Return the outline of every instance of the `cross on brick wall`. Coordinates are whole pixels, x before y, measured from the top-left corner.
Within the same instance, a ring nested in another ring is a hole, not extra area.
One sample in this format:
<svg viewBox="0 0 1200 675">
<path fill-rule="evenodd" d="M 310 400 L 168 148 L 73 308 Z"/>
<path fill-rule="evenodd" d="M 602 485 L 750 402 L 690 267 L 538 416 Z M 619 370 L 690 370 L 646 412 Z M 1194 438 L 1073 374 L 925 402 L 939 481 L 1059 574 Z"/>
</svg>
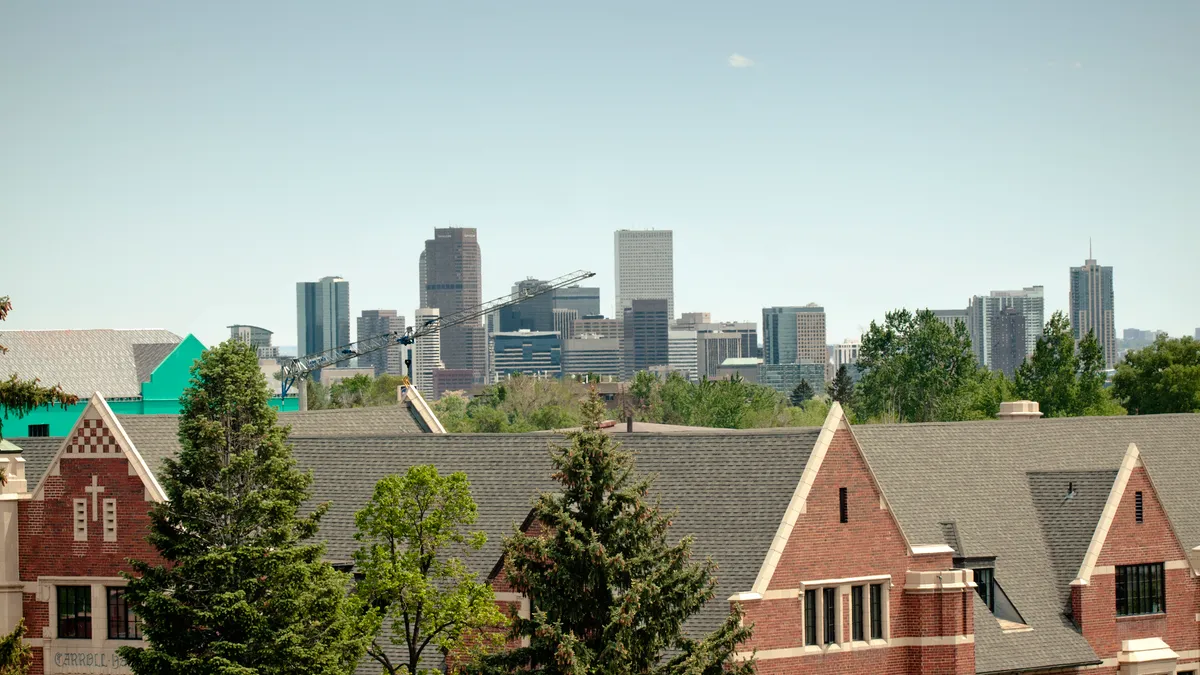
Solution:
<svg viewBox="0 0 1200 675">
<path fill-rule="evenodd" d="M 98 500 L 99 494 L 105 491 L 104 487 L 98 485 L 98 475 L 92 475 L 91 478 L 92 482 L 91 486 L 86 486 L 83 488 L 85 492 L 90 494 L 92 499 L 92 520 L 94 521 L 98 520 Z"/>
</svg>

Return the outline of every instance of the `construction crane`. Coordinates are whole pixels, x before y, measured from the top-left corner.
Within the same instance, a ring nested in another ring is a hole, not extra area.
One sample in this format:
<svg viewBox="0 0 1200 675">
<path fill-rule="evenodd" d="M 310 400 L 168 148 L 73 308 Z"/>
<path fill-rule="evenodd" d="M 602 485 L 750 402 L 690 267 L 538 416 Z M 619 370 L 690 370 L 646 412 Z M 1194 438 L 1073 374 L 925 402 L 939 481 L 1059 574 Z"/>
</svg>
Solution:
<svg viewBox="0 0 1200 675">
<path fill-rule="evenodd" d="M 292 387 L 300 383 L 301 410 L 305 409 L 306 389 L 302 381 L 318 370 L 397 345 L 410 346 L 418 339 L 436 334 L 441 329 L 470 323 L 498 310 L 555 290 L 568 287 L 596 275 L 594 272 L 579 270 L 556 278 L 451 314 L 430 319 L 421 325 L 366 338 L 356 342 L 289 360 L 282 368 L 281 398 L 285 398 Z M 411 359 L 407 354 L 405 360 L 409 382 L 413 382 L 412 363 Z"/>
</svg>

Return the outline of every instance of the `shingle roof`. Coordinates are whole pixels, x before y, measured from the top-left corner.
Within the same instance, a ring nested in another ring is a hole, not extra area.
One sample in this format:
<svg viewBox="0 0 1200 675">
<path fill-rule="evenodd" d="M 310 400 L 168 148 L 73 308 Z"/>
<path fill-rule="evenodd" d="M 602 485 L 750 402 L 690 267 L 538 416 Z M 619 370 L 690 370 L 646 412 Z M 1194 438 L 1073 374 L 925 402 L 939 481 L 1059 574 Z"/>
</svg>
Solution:
<svg viewBox="0 0 1200 675">
<path fill-rule="evenodd" d="M 44 385 L 60 385 L 66 392 L 87 398 L 98 391 L 108 398 L 141 396 L 141 384 L 182 339 L 169 331 L 154 329 L 136 330 L 94 329 L 90 330 L 56 330 L 0 331 L 0 343 L 9 348 L 8 354 L 0 356 L 0 372 L 5 376 L 15 373 L 23 379 L 39 378 Z"/>
<path fill-rule="evenodd" d="M 28 488 L 31 493 L 38 482 L 46 471 L 52 458 L 64 441 L 65 437 L 7 437 L 4 439 L 19 447 L 25 460 L 25 471 Z"/>
<path fill-rule="evenodd" d="M 711 556 L 718 565 L 716 596 L 690 624 L 697 630 L 714 630 L 728 613 L 726 597 L 750 590 L 815 443 L 820 429 L 794 429 L 783 432 L 725 432 L 706 434 L 635 434 L 620 437 L 621 446 L 635 453 L 638 472 L 658 476 L 652 491 L 668 509 L 679 509 L 671 530 L 676 536 L 693 535 L 695 559 Z M 293 440 L 298 463 L 315 471 L 314 502 L 332 502 L 321 529 L 331 560 L 349 560 L 355 547 L 353 515 L 368 499 L 376 482 L 386 475 L 401 473 L 416 464 L 435 464 L 441 472 L 462 471 L 468 475 L 479 512 L 477 527 L 489 536 L 485 548 L 467 558 L 468 567 L 485 577 L 499 558 L 501 543 L 528 516 L 534 496 L 557 487 L 550 479 L 549 444 L 556 440 L 543 434 L 429 434 L 382 438 L 297 438 Z"/>
<path fill-rule="evenodd" d="M 1033 631 L 1002 634 L 986 609 L 976 623 L 976 669 L 983 672 L 1097 660 L 1086 641 L 1063 612 L 1065 592 L 1082 555 L 1128 445 L 1135 442 L 1172 523 L 1187 548 L 1200 545 L 1200 502 L 1193 491 L 1200 480 L 1200 414 L 858 426 L 852 428 L 911 544 L 941 543 L 947 540 L 941 523 L 953 522 L 967 555 L 995 555 L 995 577 Z M 1075 482 L 1077 497 L 1063 503 L 1068 483 Z"/>
</svg>

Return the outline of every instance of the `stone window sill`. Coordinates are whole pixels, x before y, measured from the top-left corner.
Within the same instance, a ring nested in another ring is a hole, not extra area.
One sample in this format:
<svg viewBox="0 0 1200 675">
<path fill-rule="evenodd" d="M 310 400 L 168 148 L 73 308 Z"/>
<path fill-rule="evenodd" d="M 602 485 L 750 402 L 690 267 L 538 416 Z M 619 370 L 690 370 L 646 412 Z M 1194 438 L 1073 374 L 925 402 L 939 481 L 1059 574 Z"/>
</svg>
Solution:
<svg viewBox="0 0 1200 675">
<path fill-rule="evenodd" d="M 1143 620 L 1164 619 L 1168 616 L 1165 612 L 1158 612 L 1160 613 L 1120 616 L 1116 616 L 1116 622 L 1127 622 Z"/>
</svg>

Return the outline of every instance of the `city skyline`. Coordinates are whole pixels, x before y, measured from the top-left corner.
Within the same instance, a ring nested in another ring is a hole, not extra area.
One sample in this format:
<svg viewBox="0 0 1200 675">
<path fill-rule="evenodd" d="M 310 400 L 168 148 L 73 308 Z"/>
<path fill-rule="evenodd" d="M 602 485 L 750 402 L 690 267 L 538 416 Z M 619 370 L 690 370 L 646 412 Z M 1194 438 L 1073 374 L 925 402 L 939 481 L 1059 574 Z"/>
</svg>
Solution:
<svg viewBox="0 0 1200 675">
<path fill-rule="evenodd" d="M 0 133 L 0 177 L 7 188 L 0 212 L 10 255 L 0 276 L 18 308 L 7 328 L 164 328 L 215 344 L 235 322 L 264 326 L 281 346 L 294 345 L 293 283 L 337 272 L 355 284 L 354 308 L 420 306 L 415 267 L 429 229 L 453 224 L 477 228 L 485 255 L 483 297 L 501 296 L 514 278 L 549 278 L 578 266 L 596 271 L 604 315 L 614 316 L 612 234 L 616 229 L 667 228 L 675 233 L 675 312 L 708 311 L 721 320 L 756 320 L 762 307 L 820 300 L 827 309 L 830 343 L 855 336 L 891 308 L 960 307 L 972 293 L 1043 284 L 1047 314 L 1068 308 L 1065 268 L 1084 259 L 1091 236 L 1097 258 L 1119 270 L 1118 327 L 1145 326 L 1192 335 L 1200 310 L 1181 294 L 1199 286 L 1200 206 L 1186 177 L 1200 173 L 1200 135 L 1195 134 L 1194 27 L 1200 6 L 1180 2 L 1152 11 L 1133 5 L 1077 2 L 846 7 L 777 2 L 752 13 L 704 1 L 680 10 L 630 5 L 637 22 L 610 8 L 543 4 L 466 13 L 449 6 L 313 11 L 298 4 L 283 16 L 267 7 L 240 7 L 234 24 L 214 7 L 138 6 L 117 1 L 104 6 L 13 3 L 0 8 L 0 88 L 12 102 Z M 103 273 L 45 274 L 45 259 L 107 261 Z M 102 312 L 78 316 L 81 275 L 91 295 L 108 299 Z M 1021 246 L 995 254 L 998 234 Z M 685 19 L 687 36 L 664 41 Z"/>
</svg>

